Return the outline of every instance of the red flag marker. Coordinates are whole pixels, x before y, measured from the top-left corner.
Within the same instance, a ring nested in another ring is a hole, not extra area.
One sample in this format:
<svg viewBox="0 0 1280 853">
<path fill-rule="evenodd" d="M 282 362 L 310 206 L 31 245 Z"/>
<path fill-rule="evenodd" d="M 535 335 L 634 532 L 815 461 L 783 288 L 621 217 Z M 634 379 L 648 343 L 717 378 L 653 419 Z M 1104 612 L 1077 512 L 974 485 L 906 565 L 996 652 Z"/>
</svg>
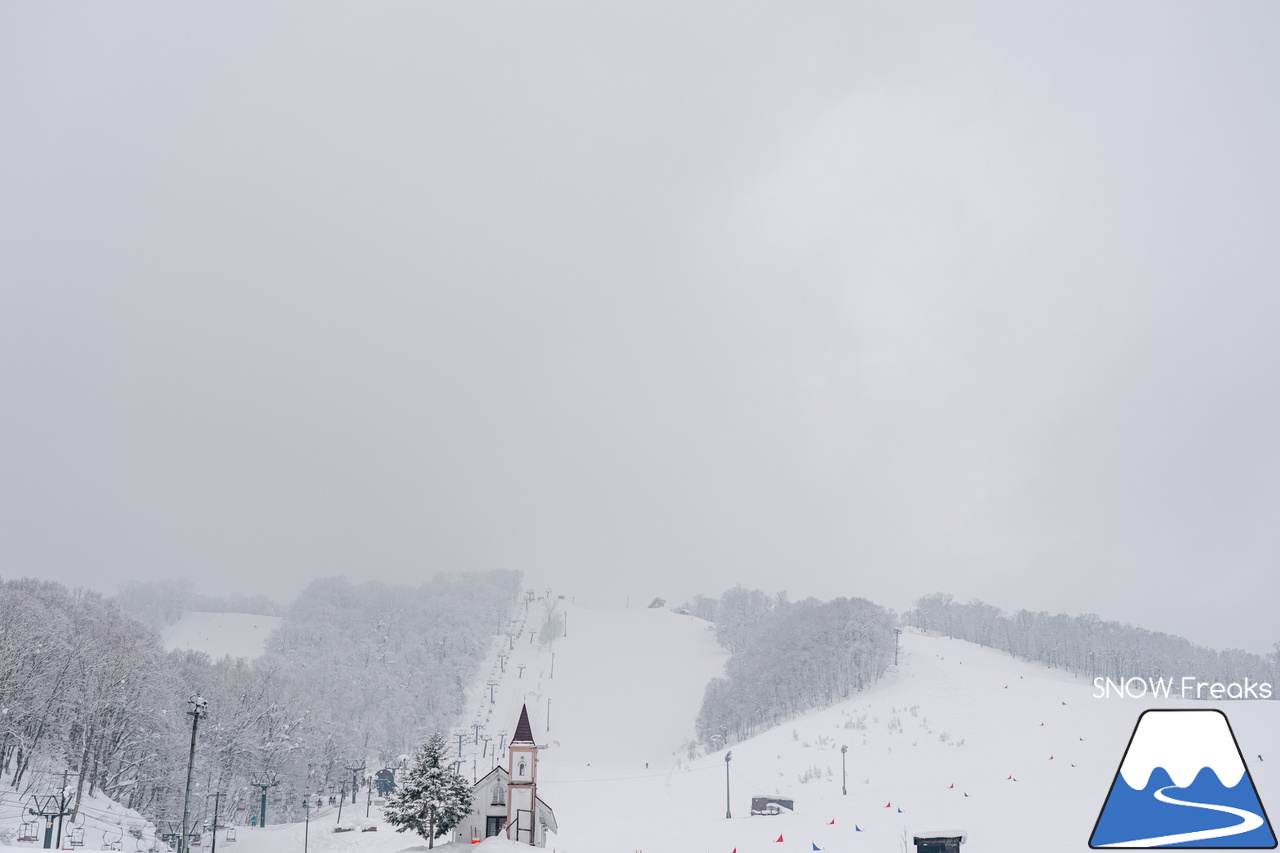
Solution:
<svg viewBox="0 0 1280 853">
<path fill-rule="evenodd" d="M 835 824 L 835 820 L 833 818 L 829 823 L 829 825 L 833 825 Z"/>
<path fill-rule="evenodd" d="M 891 802 L 887 802 L 885 808 L 890 808 L 891 806 Z"/>
<path fill-rule="evenodd" d="M 784 841 L 783 836 L 781 833 L 778 838 L 779 839 L 776 839 L 775 843 L 779 843 Z"/>
<path fill-rule="evenodd" d="M 949 788 L 952 789 L 954 788 L 954 784 L 952 783 L 953 784 L 949 785 Z"/>
</svg>

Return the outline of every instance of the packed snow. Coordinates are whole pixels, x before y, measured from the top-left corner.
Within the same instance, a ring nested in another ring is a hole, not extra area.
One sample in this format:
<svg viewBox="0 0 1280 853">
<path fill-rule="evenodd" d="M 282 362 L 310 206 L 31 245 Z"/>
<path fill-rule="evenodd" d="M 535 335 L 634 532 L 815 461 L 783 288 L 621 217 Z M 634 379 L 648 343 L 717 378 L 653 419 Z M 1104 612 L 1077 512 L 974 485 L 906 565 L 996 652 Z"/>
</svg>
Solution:
<svg viewBox="0 0 1280 853">
<path fill-rule="evenodd" d="M 203 651 L 215 660 L 225 657 L 255 659 L 264 653 L 268 636 L 281 624 L 281 617 L 252 614 L 186 611 L 178 622 L 166 628 L 161 634 L 166 651 L 178 649 Z"/>
</svg>

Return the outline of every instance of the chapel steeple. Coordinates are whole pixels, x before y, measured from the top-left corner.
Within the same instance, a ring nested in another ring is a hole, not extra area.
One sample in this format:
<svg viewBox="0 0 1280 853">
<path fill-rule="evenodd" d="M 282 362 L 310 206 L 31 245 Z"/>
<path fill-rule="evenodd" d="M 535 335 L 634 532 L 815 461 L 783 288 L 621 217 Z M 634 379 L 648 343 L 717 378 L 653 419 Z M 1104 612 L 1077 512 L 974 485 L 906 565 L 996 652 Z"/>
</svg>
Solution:
<svg viewBox="0 0 1280 853">
<path fill-rule="evenodd" d="M 526 842 L 533 846 L 536 842 L 537 782 L 537 746 L 534 740 L 526 706 L 523 705 L 513 739 L 508 746 L 509 763 L 508 768 L 509 785 L 507 831 L 507 837 L 513 840 Z"/>
</svg>

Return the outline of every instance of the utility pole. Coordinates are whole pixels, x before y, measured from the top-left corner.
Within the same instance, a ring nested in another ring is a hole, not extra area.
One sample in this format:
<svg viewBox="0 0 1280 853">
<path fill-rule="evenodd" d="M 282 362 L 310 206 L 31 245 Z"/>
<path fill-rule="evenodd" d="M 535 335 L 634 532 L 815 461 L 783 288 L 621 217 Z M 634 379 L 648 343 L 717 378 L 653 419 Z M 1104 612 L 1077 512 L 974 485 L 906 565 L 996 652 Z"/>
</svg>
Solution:
<svg viewBox="0 0 1280 853">
<path fill-rule="evenodd" d="M 551 699 L 552 698 L 548 697 L 547 702 L 547 729 L 549 732 L 551 728 L 550 721 L 550 715 Z"/>
<path fill-rule="evenodd" d="M 523 672 L 526 666 L 525 664 L 519 664 L 518 667 L 519 672 L 517 677 L 522 679 Z"/>
<path fill-rule="evenodd" d="M 59 796 L 59 808 L 57 832 L 57 838 L 55 844 L 55 848 L 61 848 L 61 842 L 63 822 L 63 817 L 67 814 L 66 810 L 68 770 L 64 768 L 63 781 Z"/>
<path fill-rule="evenodd" d="M 463 746 L 463 740 L 465 736 L 465 732 L 458 732 L 457 735 L 459 744 L 458 749 L 459 757 L 462 758 Z"/>
<path fill-rule="evenodd" d="M 899 640 L 902 630 L 895 628 L 895 667 L 898 663 L 898 652 Z"/>
<path fill-rule="evenodd" d="M 187 714 L 192 717 L 192 726 L 188 770 L 184 802 L 182 824 L 182 835 L 179 842 L 178 851 L 182 853 L 189 850 L 188 826 L 189 814 L 189 803 L 191 791 L 198 724 L 201 718 L 207 714 L 207 700 L 194 693 L 189 700 Z"/>
<path fill-rule="evenodd" d="M 475 730 L 475 744 L 479 744 L 480 741 L 479 736 L 479 731 L 481 727 L 481 723 L 477 723 L 472 725 Z"/>
<path fill-rule="evenodd" d="M 729 764 L 732 758 L 732 752 L 728 751 L 725 756 L 726 776 L 726 819 L 731 819 L 730 794 Z"/>
<path fill-rule="evenodd" d="M 555 654 L 553 651 L 551 654 L 550 674 L 550 678 L 554 680 L 554 672 Z"/>
<path fill-rule="evenodd" d="M 841 745 L 842 761 L 842 795 L 847 795 L 847 778 L 846 761 L 847 745 Z"/>
<path fill-rule="evenodd" d="M 366 780 L 366 784 L 367 797 L 366 802 L 366 817 L 368 818 L 370 814 L 373 784 L 371 779 Z"/>
<path fill-rule="evenodd" d="M 211 853 L 216 853 L 217 832 L 218 826 L 219 804 L 220 798 L 225 792 L 218 791 L 214 793 L 215 801 L 214 814 L 212 828 L 212 846 Z"/>
<path fill-rule="evenodd" d="M 495 704 L 495 689 L 498 683 L 497 681 L 491 680 L 487 682 L 490 693 L 490 700 L 491 704 Z"/>
<path fill-rule="evenodd" d="M 307 853 L 309 841 L 309 820 L 310 806 L 309 801 L 305 797 L 303 801 L 305 818 L 304 831 L 304 849 L 303 853 Z"/>
<path fill-rule="evenodd" d="M 259 822 L 259 828 L 264 828 L 266 824 L 266 820 L 267 790 L 277 785 L 278 781 L 274 772 L 260 776 L 255 774 L 251 782 L 251 786 L 259 788 L 261 792 L 261 800 Z"/>
</svg>

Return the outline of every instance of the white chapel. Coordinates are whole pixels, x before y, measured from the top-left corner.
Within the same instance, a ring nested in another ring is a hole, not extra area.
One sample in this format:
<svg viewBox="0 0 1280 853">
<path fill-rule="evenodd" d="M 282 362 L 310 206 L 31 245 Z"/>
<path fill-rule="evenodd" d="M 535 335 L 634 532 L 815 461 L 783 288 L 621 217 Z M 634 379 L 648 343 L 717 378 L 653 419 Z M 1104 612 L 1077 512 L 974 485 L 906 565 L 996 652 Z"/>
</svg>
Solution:
<svg viewBox="0 0 1280 853">
<path fill-rule="evenodd" d="M 496 767 L 474 784 L 471 814 L 458 825 L 457 839 L 463 841 L 480 841 L 488 837 L 499 835 L 537 847 L 546 847 L 547 832 L 557 832 L 554 812 L 537 794 L 537 746 L 534 741 L 526 707 L 522 707 L 514 736 L 508 747 L 508 765 Z"/>
</svg>

